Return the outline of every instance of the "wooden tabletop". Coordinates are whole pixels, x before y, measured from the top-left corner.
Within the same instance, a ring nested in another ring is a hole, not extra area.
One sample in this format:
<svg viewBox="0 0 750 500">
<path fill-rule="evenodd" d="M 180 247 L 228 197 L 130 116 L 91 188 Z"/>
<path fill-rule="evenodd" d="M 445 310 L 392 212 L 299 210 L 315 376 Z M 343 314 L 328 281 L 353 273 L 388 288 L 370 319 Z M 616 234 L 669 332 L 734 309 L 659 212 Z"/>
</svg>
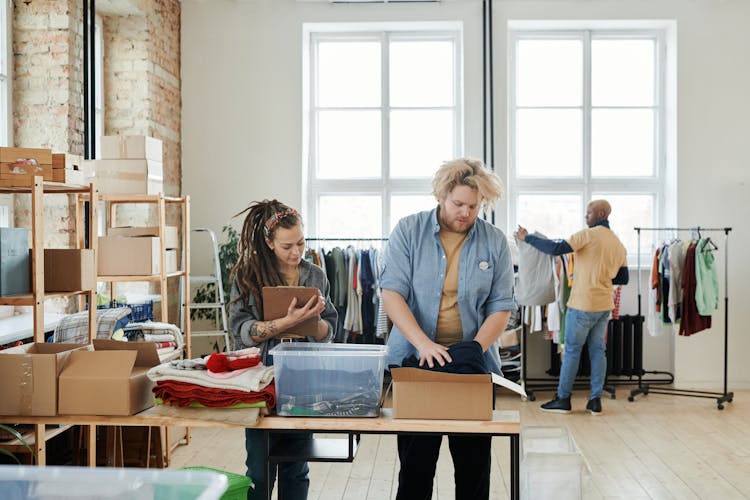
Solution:
<svg viewBox="0 0 750 500">
<path fill-rule="evenodd" d="M 94 425 L 153 426 L 218 427 L 254 427 L 260 429 L 291 430 L 307 430 L 319 432 L 354 432 L 370 433 L 431 432 L 518 435 L 520 431 L 520 419 L 518 411 L 494 411 L 492 420 L 485 421 L 447 420 L 394 419 L 390 408 L 383 408 L 379 418 L 326 417 L 291 417 L 269 416 L 259 417 L 260 412 L 258 408 L 235 409 L 179 408 L 163 405 L 158 405 L 131 416 L 101 416 L 69 415 L 46 417 L 0 416 L 0 423 L 61 424 Z"/>
</svg>

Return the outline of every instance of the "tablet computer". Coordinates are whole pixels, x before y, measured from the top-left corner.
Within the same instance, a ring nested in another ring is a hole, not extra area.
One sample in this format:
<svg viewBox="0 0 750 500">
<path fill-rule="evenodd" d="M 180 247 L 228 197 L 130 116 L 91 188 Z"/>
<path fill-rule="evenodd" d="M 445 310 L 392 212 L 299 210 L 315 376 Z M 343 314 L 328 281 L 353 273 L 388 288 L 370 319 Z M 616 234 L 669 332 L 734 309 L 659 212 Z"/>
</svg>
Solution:
<svg viewBox="0 0 750 500">
<path fill-rule="evenodd" d="M 302 307 L 313 297 L 319 295 L 319 289 L 314 287 L 284 286 L 279 286 L 275 287 L 262 287 L 263 311 L 263 317 L 264 321 L 268 321 L 284 317 L 287 313 L 290 304 L 293 298 L 297 299 L 297 308 Z M 306 336 L 314 336 L 317 332 L 317 318 L 313 317 L 300 323 L 289 329 L 284 333 L 291 333 Z"/>
</svg>

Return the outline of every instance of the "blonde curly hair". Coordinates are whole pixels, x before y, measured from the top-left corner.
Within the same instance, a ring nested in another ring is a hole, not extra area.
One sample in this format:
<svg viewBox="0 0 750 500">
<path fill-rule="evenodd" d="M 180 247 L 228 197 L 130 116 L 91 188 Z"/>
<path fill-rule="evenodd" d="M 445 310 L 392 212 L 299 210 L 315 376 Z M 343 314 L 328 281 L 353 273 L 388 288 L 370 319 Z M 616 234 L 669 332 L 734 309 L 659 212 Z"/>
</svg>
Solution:
<svg viewBox="0 0 750 500">
<path fill-rule="evenodd" d="M 480 198 L 480 202 L 486 209 L 493 205 L 501 199 L 503 192 L 503 183 L 497 174 L 486 168 L 481 160 L 466 158 L 450 160 L 443 163 L 434 175 L 432 181 L 433 194 L 438 201 L 444 198 L 458 185 L 465 185 L 477 190 Z"/>
</svg>

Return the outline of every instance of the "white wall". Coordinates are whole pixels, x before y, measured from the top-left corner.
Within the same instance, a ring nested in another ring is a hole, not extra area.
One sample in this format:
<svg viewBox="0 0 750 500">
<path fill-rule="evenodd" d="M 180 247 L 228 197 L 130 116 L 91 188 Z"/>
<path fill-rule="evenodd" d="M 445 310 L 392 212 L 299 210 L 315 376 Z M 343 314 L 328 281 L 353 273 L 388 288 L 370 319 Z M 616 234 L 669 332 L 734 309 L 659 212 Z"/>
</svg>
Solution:
<svg viewBox="0 0 750 500">
<path fill-rule="evenodd" d="M 182 0 L 183 191 L 192 197 L 192 227 L 207 226 L 217 230 L 252 200 L 275 197 L 297 207 L 302 202 L 301 95 L 303 22 L 460 20 L 465 24 L 466 154 L 481 156 L 481 0 L 445 0 L 437 4 L 333 5 L 329 3 L 305 3 L 292 0 Z M 677 21 L 678 60 L 677 223 L 681 225 L 732 226 L 730 253 L 730 388 L 750 387 L 750 365 L 743 363 L 744 354 L 750 351 L 750 335 L 745 335 L 743 309 L 750 300 L 750 264 L 742 249 L 750 248 L 748 192 L 750 181 L 750 153 L 745 145 L 749 131 L 750 97 L 750 32 L 744 25 L 750 18 L 750 2 L 743 0 L 598 0 L 508 0 L 494 2 L 495 62 L 496 169 L 504 174 L 506 153 L 506 24 L 510 19 L 669 19 Z M 718 387 L 722 375 L 723 304 L 712 329 L 688 338 L 663 337 L 647 344 L 646 369 L 671 369 L 673 351 L 676 380 L 683 386 Z M 725 244 L 717 235 L 722 252 Z"/>
</svg>

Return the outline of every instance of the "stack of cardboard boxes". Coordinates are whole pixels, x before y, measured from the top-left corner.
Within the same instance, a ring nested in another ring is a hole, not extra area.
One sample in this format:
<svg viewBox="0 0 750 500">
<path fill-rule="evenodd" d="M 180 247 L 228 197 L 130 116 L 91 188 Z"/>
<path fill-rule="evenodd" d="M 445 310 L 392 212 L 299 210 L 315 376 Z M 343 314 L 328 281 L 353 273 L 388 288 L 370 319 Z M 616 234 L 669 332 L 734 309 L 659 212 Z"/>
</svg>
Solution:
<svg viewBox="0 0 750 500">
<path fill-rule="evenodd" d="M 83 169 L 83 158 L 78 155 L 74 155 L 67 153 L 52 153 L 52 181 L 57 182 L 78 185 L 84 185 L 86 181 Z"/>
<path fill-rule="evenodd" d="M 102 136 L 101 141 L 101 150 L 97 160 L 91 160 L 86 162 L 87 175 L 95 178 L 99 192 L 106 194 L 158 194 L 163 192 L 163 152 L 161 140 L 144 136 Z"/>
</svg>

